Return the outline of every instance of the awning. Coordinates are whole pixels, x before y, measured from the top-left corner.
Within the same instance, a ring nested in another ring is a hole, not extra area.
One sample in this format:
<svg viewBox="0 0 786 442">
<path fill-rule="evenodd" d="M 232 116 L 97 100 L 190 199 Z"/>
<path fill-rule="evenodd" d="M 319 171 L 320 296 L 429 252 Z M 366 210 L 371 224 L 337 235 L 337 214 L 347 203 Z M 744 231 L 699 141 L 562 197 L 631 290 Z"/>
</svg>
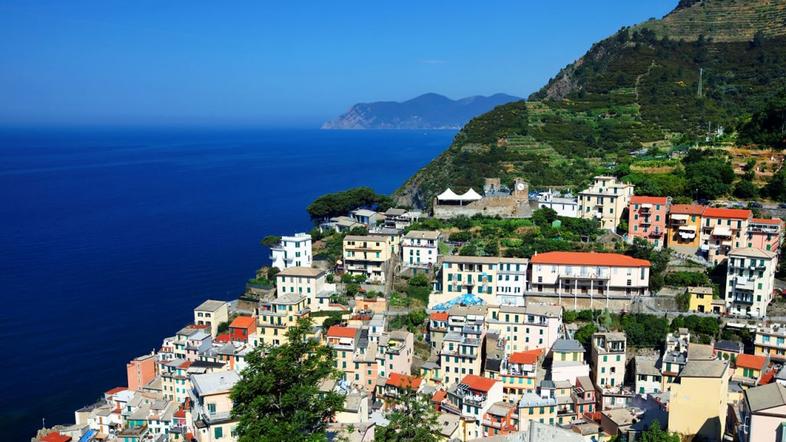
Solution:
<svg viewBox="0 0 786 442">
<path fill-rule="evenodd" d="M 672 214 L 671 217 L 672 220 L 677 220 L 686 221 L 689 219 L 689 215 L 685 214 Z"/>
<path fill-rule="evenodd" d="M 717 236 L 730 237 L 731 235 L 731 231 L 728 227 L 722 226 L 717 226 L 713 229 L 712 234 L 713 236 Z"/>
<path fill-rule="evenodd" d="M 679 232 L 679 236 L 683 239 L 691 239 L 695 238 L 696 235 L 695 232 Z"/>
<path fill-rule="evenodd" d="M 474 189 L 470 188 L 468 191 L 458 197 L 462 200 L 469 201 L 473 201 L 482 199 L 482 196 L 475 191 Z"/>
<path fill-rule="evenodd" d="M 680 226 L 679 229 L 681 231 L 686 231 L 695 232 L 696 228 L 695 226 L 689 226 L 685 225 L 687 226 Z"/>
<path fill-rule="evenodd" d="M 458 195 L 449 188 L 446 189 L 446 190 L 437 196 L 438 201 L 439 200 L 459 200 L 460 198 Z"/>
</svg>

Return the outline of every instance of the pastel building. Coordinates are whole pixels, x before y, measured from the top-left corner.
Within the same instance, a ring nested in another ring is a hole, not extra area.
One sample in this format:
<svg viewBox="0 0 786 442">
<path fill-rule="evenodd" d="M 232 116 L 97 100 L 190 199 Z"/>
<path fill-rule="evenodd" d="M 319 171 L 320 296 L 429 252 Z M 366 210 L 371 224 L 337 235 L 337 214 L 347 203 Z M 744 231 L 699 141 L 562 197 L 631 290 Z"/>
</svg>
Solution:
<svg viewBox="0 0 786 442">
<path fill-rule="evenodd" d="M 290 267 L 279 272 L 276 276 L 276 288 L 278 296 L 287 295 L 294 295 L 306 297 L 307 306 L 313 311 L 329 310 L 330 300 L 330 295 L 334 294 L 336 290 L 336 284 L 326 283 L 326 272 L 320 269 L 308 267 Z"/>
<path fill-rule="evenodd" d="M 295 235 L 289 236 L 282 236 L 279 244 L 271 248 L 271 265 L 281 270 L 292 267 L 310 267 L 312 264 L 312 239 L 310 234 L 304 233 L 296 233 Z"/>
<path fill-rule="evenodd" d="M 614 176 L 596 176 L 592 185 L 587 189 L 579 193 L 579 217 L 586 219 L 597 219 L 603 229 L 614 231 L 619 223 L 622 215 L 623 209 L 627 207 L 634 192 L 634 186 L 630 184 L 619 182 Z"/>
<path fill-rule="evenodd" d="M 740 405 L 740 414 L 741 422 L 738 440 L 745 442 L 778 442 L 783 441 L 786 434 L 786 395 L 786 387 L 778 383 L 773 383 L 744 390 L 744 397 Z"/>
<path fill-rule="evenodd" d="M 549 349 L 559 336 L 559 331 L 562 324 L 562 308 L 558 306 L 531 304 L 525 307 L 512 305 L 490 306 L 487 311 L 487 316 L 486 320 L 489 330 L 496 331 L 504 345 L 506 353 L 536 349 Z"/>
<path fill-rule="evenodd" d="M 688 287 L 686 291 L 688 295 L 689 299 L 688 311 L 698 313 L 720 313 L 720 311 L 714 312 L 713 293 L 712 287 Z"/>
<path fill-rule="evenodd" d="M 562 297 L 598 298 L 600 300 L 610 297 L 623 297 L 627 298 L 638 295 L 647 295 L 649 291 L 649 276 L 650 262 L 615 253 L 575 252 L 547 252 L 536 254 L 530 259 L 531 277 L 531 293 L 538 295 L 548 295 Z M 602 301 L 598 307 L 603 306 Z"/>
<path fill-rule="evenodd" d="M 487 331 L 485 320 L 486 312 L 484 307 L 452 307 L 448 313 L 448 330 L 443 339 L 440 355 L 440 364 L 443 375 L 443 382 L 447 385 L 456 385 L 465 375 L 482 375 L 482 343 Z"/>
<path fill-rule="evenodd" d="M 523 429 L 529 427 L 529 422 L 532 421 L 552 425 L 556 424 L 557 412 L 557 399 L 550 397 L 543 397 L 534 393 L 527 393 L 523 395 L 518 403 L 519 427 Z"/>
<path fill-rule="evenodd" d="M 217 334 L 218 326 L 222 323 L 227 322 L 229 317 L 229 305 L 225 301 L 213 300 L 207 300 L 194 309 L 194 324 L 207 326 L 211 335 L 215 337 Z"/>
<path fill-rule="evenodd" d="M 391 247 L 387 237 L 376 235 L 365 235 L 361 236 L 349 235 L 343 239 L 343 252 L 344 270 L 351 275 L 365 275 L 370 281 L 385 282 L 385 275 L 389 261 L 391 257 Z"/>
<path fill-rule="evenodd" d="M 505 304 L 524 305 L 524 295 L 527 289 L 527 278 L 528 260 L 521 258 L 482 257 L 472 256 L 445 256 L 442 262 L 439 288 L 443 294 L 442 298 L 450 299 L 465 294 L 471 294 L 483 299 L 487 304 L 496 305 Z M 432 297 L 429 302 L 434 302 L 441 297 Z"/>
<path fill-rule="evenodd" d="M 763 356 L 767 356 L 771 359 L 781 362 L 786 362 L 786 325 L 778 323 L 774 323 L 766 325 L 761 325 L 757 326 L 754 341 L 754 354 Z"/>
<path fill-rule="evenodd" d="M 727 312 L 732 315 L 758 318 L 762 318 L 766 316 L 767 307 L 772 299 L 774 288 L 775 273 L 777 265 L 777 256 L 775 252 L 751 248 L 733 249 L 728 255 L 725 302 Z"/>
<path fill-rule="evenodd" d="M 618 332 L 604 332 L 593 334 L 592 339 L 591 355 L 592 359 L 592 379 L 596 386 L 601 388 L 614 387 L 618 387 L 624 385 L 626 360 L 626 337 L 624 333 Z"/>
<path fill-rule="evenodd" d="M 667 234 L 667 241 L 668 247 L 682 253 L 691 254 L 697 253 L 702 243 L 701 235 L 702 227 L 702 214 L 704 210 L 704 206 L 688 204 L 672 204 L 668 213 Z"/>
<path fill-rule="evenodd" d="M 754 218 L 749 222 L 746 241 L 747 241 L 747 247 L 755 248 L 767 251 L 778 253 L 782 244 L 783 234 L 783 220 L 778 218 L 770 219 Z"/>
<path fill-rule="evenodd" d="M 288 293 L 280 296 L 274 299 L 260 302 L 257 311 L 257 340 L 254 344 L 268 345 L 277 346 L 283 344 L 287 341 L 286 333 L 287 329 L 297 324 L 300 319 L 304 319 L 309 317 L 311 311 L 308 306 L 307 297 L 298 294 Z"/>
<path fill-rule="evenodd" d="M 231 390 L 240 379 L 238 373 L 234 371 L 219 372 L 191 375 L 192 389 L 190 393 L 192 407 L 191 412 L 195 437 L 198 442 L 213 442 L 236 441 L 235 428 L 237 424 L 231 415 L 232 407 L 232 401 L 230 397 Z"/>
<path fill-rule="evenodd" d="M 551 350 L 551 377 L 553 382 L 564 381 L 568 381 L 571 385 L 575 385 L 577 377 L 588 377 L 590 373 L 590 367 L 585 363 L 584 356 L 585 349 L 579 341 L 561 338 L 556 340 Z"/>
<path fill-rule="evenodd" d="M 156 357 L 154 353 L 149 354 L 137 357 L 127 363 L 127 375 L 128 389 L 134 391 L 140 390 L 156 377 Z"/>
<path fill-rule="evenodd" d="M 563 195 L 550 189 L 546 192 L 542 192 L 538 193 L 536 201 L 537 207 L 541 209 L 546 208 L 554 210 L 558 216 L 575 218 L 579 218 L 579 208 L 578 199 L 571 195 Z"/>
<path fill-rule="evenodd" d="M 769 364 L 767 356 L 744 354 L 738 354 L 734 361 L 734 371 L 732 375 L 732 379 L 746 385 L 757 385 Z"/>
<path fill-rule="evenodd" d="M 502 383 L 504 396 L 505 401 L 515 403 L 526 393 L 534 393 L 545 374 L 540 366 L 546 352 L 542 349 L 536 349 L 527 351 L 514 352 L 505 356 L 500 365 L 499 372 L 488 376 L 496 379 Z"/>
<path fill-rule="evenodd" d="M 437 263 L 437 258 L 439 254 L 438 247 L 441 236 L 440 231 L 416 231 L 414 230 L 407 233 L 403 238 L 401 242 L 402 262 L 404 266 L 415 268 L 430 268 Z"/>
<path fill-rule="evenodd" d="M 502 384 L 495 380 L 473 374 L 463 376 L 460 382 L 448 389 L 447 400 L 442 403 L 442 410 L 454 414 L 479 422 L 493 405 L 503 400 L 503 393 Z M 482 436 L 482 429 L 480 425 L 474 425 L 468 432 L 467 436 L 471 438 L 478 438 Z"/>
<path fill-rule="evenodd" d="M 634 360 L 635 392 L 641 395 L 651 394 L 660 392 L 662 387 L 662 375 L 657 366 L 657 359 L 640 356 L 636 356 Z"/>
<path fill-rule="evenodd" d="M 687 437 L 697 436 L 706 440 L 721 440 L 725 430 L 727 412 L 728 388 L 730 373 L 728 362 L 719 360 L 699 361 L 693 361 L 689 360 L 680 374 L 679 382 L 672 385 L 670 396 L 668 419 L 668 430 Z"/>
<path fill-rule="evenodd" d="M 336 356 L 335 363 L 338 370 L 343 373 L 343 378 L 350 382 L 354 377 L 354 355 L 360 334 L 360 329 L 349 327 L 334 325 L 329 328 L 326 334 L 326 345 L 331 348 Z"/>
<path fill-rule="evenodd" d="M 752 218 L 752 211 L 745 209 L 738 209 L 716 208 L 706 207 L 702 214 L 703 224 L 701 234 L 702 243 L 700 249 L 711 263 L 717 264 L 726 259 L 730 251 L 734 249 L 745 247 L 746 243 L 746 235 L 748 231 L 748 224 Z"/>
<path fill-rule="evenodd" d="M 634 238 L 640 238 L 646 240 L 656 248 L 660 248 L 666 245 L 667 225 L 667 216 L 669 208 L 669 199 L 665 197 L 641 196 L 632 196 L 628 207 L 629 211 L 628 228 L 628 239 L 632 242 Z"/>
</svg>

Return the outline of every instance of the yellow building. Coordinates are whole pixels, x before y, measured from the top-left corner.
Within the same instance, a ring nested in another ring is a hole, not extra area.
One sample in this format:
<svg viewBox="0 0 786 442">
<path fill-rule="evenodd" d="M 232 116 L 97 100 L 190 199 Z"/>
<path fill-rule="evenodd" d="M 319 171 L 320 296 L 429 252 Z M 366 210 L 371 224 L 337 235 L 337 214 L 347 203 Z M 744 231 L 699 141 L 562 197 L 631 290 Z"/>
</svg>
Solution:
<svg viewBox="0 0 786 442">
<path fill-rule="evenodd" d="M 336 325 L 329 328 L 326 335 L 326 344 L 334 351 L 336 368 L 343 373 L 344 380 L 351 382 L 354 378 L 355 373 L 354 368 L 354 354 L 357 347 L 357 343 L 361 329 Z"/>
<path fill-rule="evenodd" d="M 756 334 L 754 340 L 754 355 L 769 356 L 771 359 L 783 362 L 786 361 L 786 328 L 782 324 L 772 323 L 774 324 L 758 326 L 756 330 Z"/>
<path fill-rule="evenodd" d="M 380 282 L 385 282 L 385 274 L 391 255 L 391 245 L 388 237 L 379 235 L 366 235 L 362 236 L 348 235 L 343 239 L 343 252 L 344 268 L 346 272 L 352 275 L 364 275 L 370 280 Z"/>
<path fill-rule="evenodd" d="M 686 291 L 689 297 L 689 302 L 688 311 L 692 312 L 705 313 L 712 312 L 713 304 L 713 291 L 711 287 L 688 287 Z"/>
<path fill-rule="evenodd" d="M 546 398 L 534 393 L 525 393 L 519 402 L 519 407 L 518 411 L 520 428 L 526 428 L 527 422 L 532 421 L 552 425 L 556 424 L 557 412 L 556 414 L 557 403 L 556 399 L 550 397 Z"/>
<path fill-rule="evenodd" d="M 689 360 L 680 374 L 678 381 L 671 386 L 668 425 L 668 430 L 686 436 L 698 436 L 708 440 L 721 440 L 724 433 L 726 420 L 728 396 L 728 388 L 730 373 L 728 362 L 717 360 L 703 360 L 693 361 Z"/>
<path fill-rule="evenodd" d="M 257 310 L 257 332 L 259 337 L 258 344 L 278 346 L 286 342 L 286 332 L 288 328 L 294 326 L 299 319 L 309 317 L 311 311 L 307 305 L 308 297 L 296 294 L 284 294 L 275 299 L 261 303 Z"/>
<path fill-rule="evenodd" d="M 601 228 L 613 231 L 619 223 L 624 209 L 628 207 L 629 202 L 634 192 L 634 188 L 632 184 L 620 182 L 613 176 L 596 176 L 592 185 L 587 189 L 579 193 L 579 217 L 586 219 L 595 219 L 599 220 Z"/>
<path fill-rule="evenodd" d="M 702 214 L 705 206 L 686 204 L 673 204 L 670 208 L 668 217 L 667 230 L 667 243 L 668 247 L 683 253 L 693 254 L 696 253 L 701 245 L 701 240 Z"/>
</svg>

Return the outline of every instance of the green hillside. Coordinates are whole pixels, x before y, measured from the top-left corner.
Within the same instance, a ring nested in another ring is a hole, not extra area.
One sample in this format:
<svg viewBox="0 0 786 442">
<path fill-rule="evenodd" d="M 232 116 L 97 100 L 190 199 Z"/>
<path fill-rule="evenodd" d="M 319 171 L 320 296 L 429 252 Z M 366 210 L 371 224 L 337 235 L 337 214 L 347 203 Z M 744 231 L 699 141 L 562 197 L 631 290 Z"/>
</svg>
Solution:
<svg viewBox="0 0 786 442">
<path fill-rule="evenodd" d="M 582 186 L 594 173 L 607 172 L 618 163 L 628 161 L 630 151 L 654 145 L 667 149 L 705 139 L 709 128 L 725 127 L 727 134 L 764 107 L 786 84 L 786 1 L 743 0 L 683 1 L 674 11 L 661 19 L 622 29 L 614 35 L 596 44 L 580 59 L 564 68 L 527 102 L 508 103 L 474 119 L 459 132 L 450 148 L 409 180 L 395 193 L 400 203 L 426 207 L 434 194 L 449 186 L 456 190 L 481 185 L 484 177 L 499 176 L 509 182 L 516 176 L 524 176 L 534 186 Z"/>
</svg>

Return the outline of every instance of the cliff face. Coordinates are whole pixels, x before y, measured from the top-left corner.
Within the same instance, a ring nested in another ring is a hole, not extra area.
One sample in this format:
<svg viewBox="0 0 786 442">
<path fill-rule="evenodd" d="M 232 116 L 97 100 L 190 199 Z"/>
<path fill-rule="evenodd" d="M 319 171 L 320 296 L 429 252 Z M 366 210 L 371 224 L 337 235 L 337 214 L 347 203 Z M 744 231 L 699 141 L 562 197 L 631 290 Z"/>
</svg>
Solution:
<svg viewBox="0 0 786 442">
<path fill-rule="evenodd" d="M 707 126 L 736 128 L 786 86 L 786 0 L 681 0 L 675 9 L 663 18 L 620 29 L 616 34 L 596 43 L 579 59 L 564 68 L 526 102 L 508 103 L 476 117 L 463 127 L 447 150 L 406 182 L 395 194 L 400 203 L 427 208 L 433 196 L 448 186 L 454 189 L 480 186 L 484 177 L 499 177 L 509 185 L 515 177 L 524 177 L 535 187 L 559 186 L 582 187 L 591 176 L 628 157 L 628 152 L 655 144 L 665 146 L 681 138 L 690 140 L 706 137 Z"/>
<path fill-rule="evenodd" d="M 488 97 L 476 96 L 455 100 L 436 94 L 426 94 L 404 102 L 384 102 L 360 103 L 351 107 L 349 111 L 335 119 L 324 123 L 321 129 L 456 129 L 460 128 L 473 117 L 488 111 L 498 105 L 521 99 L 503 94 L 496 94 Z"/>
</svg>

